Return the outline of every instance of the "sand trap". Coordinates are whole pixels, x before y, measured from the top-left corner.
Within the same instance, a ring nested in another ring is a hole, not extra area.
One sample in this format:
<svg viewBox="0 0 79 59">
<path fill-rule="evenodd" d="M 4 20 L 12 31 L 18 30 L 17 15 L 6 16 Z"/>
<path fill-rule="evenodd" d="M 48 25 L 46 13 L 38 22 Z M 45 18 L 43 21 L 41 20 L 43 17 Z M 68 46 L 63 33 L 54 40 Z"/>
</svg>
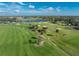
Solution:
<svg viewBox="0 0 79 59">
<path fill-rule="evenodd" d="M 35 47 L 39 47 L 43 46 L 45 41 L 41 41 L 39 44 L 38 46 L 38 44 L 34 44 Z"/>
</svg>

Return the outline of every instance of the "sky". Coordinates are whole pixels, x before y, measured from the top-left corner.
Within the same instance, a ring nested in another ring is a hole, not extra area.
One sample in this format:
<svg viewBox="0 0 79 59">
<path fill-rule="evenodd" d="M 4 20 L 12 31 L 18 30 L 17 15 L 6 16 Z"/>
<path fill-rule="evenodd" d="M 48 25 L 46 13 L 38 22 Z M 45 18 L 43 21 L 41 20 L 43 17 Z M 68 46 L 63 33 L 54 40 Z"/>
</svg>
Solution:
<svg viewBox="0 0 79 59">
<path fill-rule="evenodd" d="M 0 16 L 79 16 L 79 2 L 0 2 Z"/>
</svg>

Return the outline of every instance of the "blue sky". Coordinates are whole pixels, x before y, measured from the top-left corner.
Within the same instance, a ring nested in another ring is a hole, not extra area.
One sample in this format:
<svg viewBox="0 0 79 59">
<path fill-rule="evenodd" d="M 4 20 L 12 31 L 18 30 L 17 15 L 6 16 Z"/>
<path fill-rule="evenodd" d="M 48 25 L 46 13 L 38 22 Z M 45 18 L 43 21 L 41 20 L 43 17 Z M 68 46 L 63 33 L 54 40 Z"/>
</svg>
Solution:
<svg viewBox="0 0 79 59">
<path fill-rule="evenodd" d="M 0 16 L 79 16 L 79 2 L 0 2 Z"/>
</svg>

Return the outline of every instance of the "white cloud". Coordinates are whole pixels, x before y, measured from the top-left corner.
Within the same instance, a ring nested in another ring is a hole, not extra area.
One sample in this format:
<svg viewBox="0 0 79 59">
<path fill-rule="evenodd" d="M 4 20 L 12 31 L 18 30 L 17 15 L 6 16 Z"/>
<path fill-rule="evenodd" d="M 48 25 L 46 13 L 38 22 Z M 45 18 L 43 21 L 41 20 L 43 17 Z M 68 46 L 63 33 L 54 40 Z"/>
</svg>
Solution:
<svg viewBox="0 0 79 59">
<path fill-rule="evenodd" d="M 19 10 L 15 10 L 16 13 L 19 13 L 21 11 Z"/>
<path fill-rule="evenodd" d="M 57 7 L 53 8 L 54 7 L 49 7 L 45 9 L 41 9 L 42 12 L 45 13 L 56 12 L 60 12 L 61 11 L 61 7 Z"/>
<path fill-rule="evenodd" d="M 50 13 L 55 11 L 56 10 L 52 7 L 48 7 L 48 8 L 43 9 L 45 8 L 40 8 L 41 13 Z"/>
<path fill-rule="evenodd" d="M 27 7 L 31 8 L 35 8 L 35 6 L 34 5 L 30 5 Z"/>
<path fill-rule="evenodd" d="M 21 5 L 26 5 L 22 2 L 17 2 Z"/>
<path fill-rule="evenodd" d="M 58 6 L 56 9 L 57 12 L 60 12 L 61 10 L 60 6 L 59 8 Z"/>
<path fill-rule="evenodd" d="M 45 9 L 41 9 L 41 11 L 45 13 L 56 12 L 60 12 L 61 11 L 61 7 L 57 7 L 53 8 L 54 7 L 49 7 Z"/>
<path fill-rule="evenodd" d="M 51 11 L 55 9 L 52 7 L 49 7 L 46 9 Z"/>
</svg>

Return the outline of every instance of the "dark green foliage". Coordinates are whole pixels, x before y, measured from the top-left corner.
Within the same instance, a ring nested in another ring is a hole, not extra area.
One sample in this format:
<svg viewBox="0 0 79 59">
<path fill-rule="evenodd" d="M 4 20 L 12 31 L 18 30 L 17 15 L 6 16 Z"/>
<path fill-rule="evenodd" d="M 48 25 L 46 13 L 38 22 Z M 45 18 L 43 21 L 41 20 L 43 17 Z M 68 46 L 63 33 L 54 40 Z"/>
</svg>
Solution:
<svg viewBox="0 0 79 59">
<path fill-rule="evenodd" d="M 30 25 L 29 28 L 30 30 L 34 31 L 38 29 L 38 25 Z"/>
<path fill-rule="evenodd" d="M 37 39 L 37 37 L 32 37 L 32 39 Z"/>
<path fill-rule="evenodd" d="M 47 36 L 53 36 L 53 34 L 47 34 Z"/>
<path fill-rule="evenodd" d="M 60 30 L 56 29 L 56 33 L 59 33 Z"/>
<path fill-rule="evenodd" d="M 31 44 L 35 44 L 36 42 L 36 40 L 31 40 L 33 39 L 29 40 L 30 45 Z"/>
</svg>

